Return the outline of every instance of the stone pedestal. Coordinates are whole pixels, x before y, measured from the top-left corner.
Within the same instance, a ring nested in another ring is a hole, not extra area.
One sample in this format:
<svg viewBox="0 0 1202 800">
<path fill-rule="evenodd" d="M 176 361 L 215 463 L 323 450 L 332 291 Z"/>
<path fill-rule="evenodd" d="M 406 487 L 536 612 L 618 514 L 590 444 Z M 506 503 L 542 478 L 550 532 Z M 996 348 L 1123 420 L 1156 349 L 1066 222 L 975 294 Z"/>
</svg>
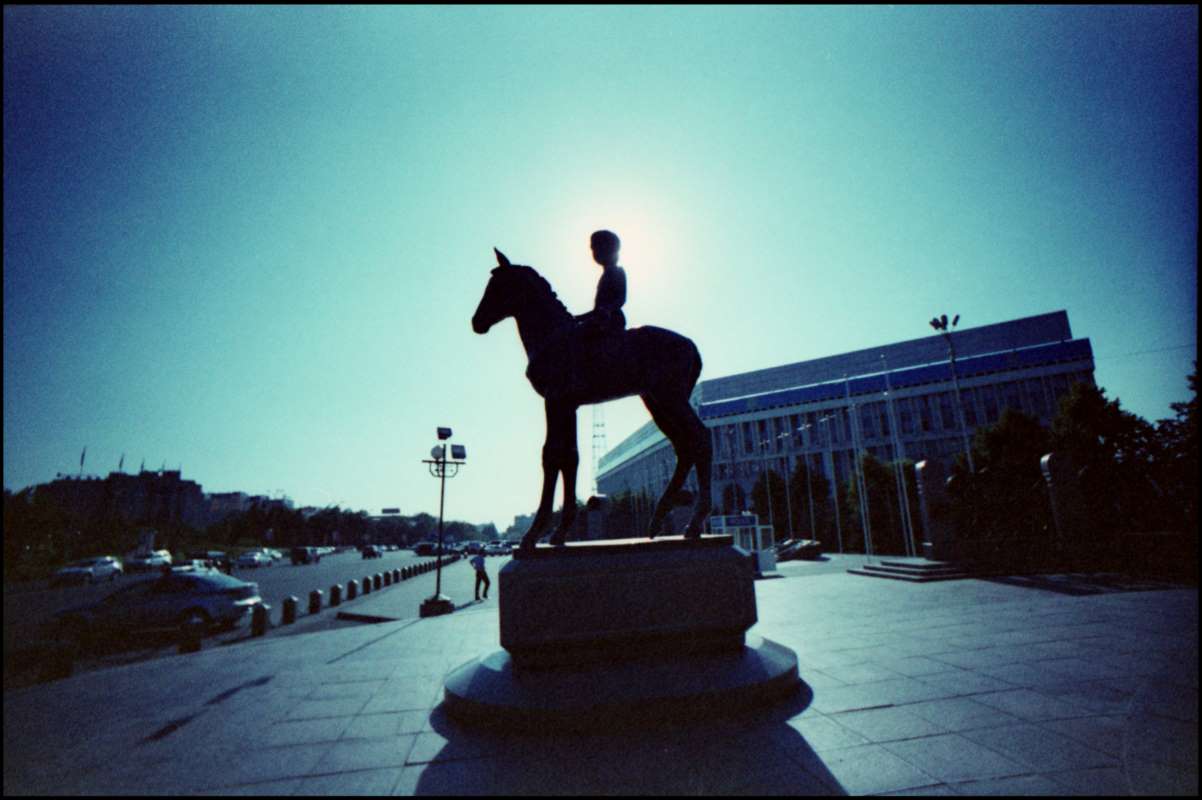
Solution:
<svg viewBox="0 0 1202 800">
<path fill-rule="evenodd" d="M 424 600 L 419 608 L 419 617 L 426 617 L 443 615 L 453 613 L 455 609 L 454 602 L 448 597 L 442 594 Z"/>
<path fill-rule="evenodd" d="M 592 729 L 603 721 L 616 725 L 729 711 L 779 699 L 795 691 L 799 684 L 796 655 L 771 641 L 744 635 L 756 621 L 754 567 L 746 553 L 734 547 L 728 535 L 689 540 L 678 537 L 585 542 L 518 552 L 499 574 L 500 640 L 505 649 L 462 665 L 445 681 L 446 710 L 457 718 L 516 727 Z"/>
</svg>

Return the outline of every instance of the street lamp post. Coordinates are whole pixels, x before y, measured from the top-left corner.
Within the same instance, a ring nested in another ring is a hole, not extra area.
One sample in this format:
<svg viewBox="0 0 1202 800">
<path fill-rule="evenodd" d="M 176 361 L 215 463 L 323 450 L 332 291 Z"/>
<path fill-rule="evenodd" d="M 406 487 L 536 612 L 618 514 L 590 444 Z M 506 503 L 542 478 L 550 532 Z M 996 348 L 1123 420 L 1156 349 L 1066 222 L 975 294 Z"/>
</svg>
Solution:
<svg viewBox="0 0 1202 800">
<path fill-rule="evenodd" d="M 440 479 L 440 506 L 436 571 L 436 587 L 434 595 L 423 602 L 419 610 L 419 617 L 425 617 L 446 614 L 454 612 L 454 603 L 450 598 L 441 594 L 441 572 L 443 549 L 443 535 L 445 492 L 446 478 L 454 478 L 467 457 L 464 445 L 451 445 L 451 461 L 446 458 L 446 444 L 438 444 L 431 450 L 431 460 L 423 460 L 428 466 L 431 475 Z M 439 440 L 444 441 L 450 438 L 452 432 L 450 428 L 439 427 L 437 431 Z"/>
<path fill-rule="evenodd" d="M 785 462 L 785 488 L 787 515 L 788 529 L 786 538 L 793 538 L 791 507 L 791 471 L 790 458 L 786 451 Z M 791 434 L 787 431 L 781 433 L 776 437 L 778 441 L 791 438 Z"/>
<path fill-rule="evenodd" d="M 950 334 L 947 315 L 944 314 L 937 318 L 933 318 L 929 323 L 934 329 L 940 332 L 948 345 L 949 357 L 955 394 L 958 417 L 964 448 L 970 471 L 975 474 L 975 469 L 964 416 L 962 400 L 955 365 L 955 352 L 954 343 Z M 955 328 L 960 318 L 957 313 L 951 322 L 951 328 Z"/>
<path fill-rule="evenodd" d="M 773 530 L 773 540 L 775 543 L 775 534 L 771 494 L 770 467 L 767 460 L 770 440 L 766 439 L 760 442 L 760 447 L 764 455 L 763 459 L 766 485 L 767 502 L 769 513 L 769 523 Z"/>
<path fill-rule="evenodd" d="M 912 522 L 906 487 L 904 461 L 904 446 L 894 410 L 891 384 L 886 356 L 882 352 L 881 357 L 886 385 L 885 394 L 894 451 L 893 465 L 899 496 L 899 516 L 901 520 L 903 540 L 907 555 L 917 555 Z"/>
</svg>

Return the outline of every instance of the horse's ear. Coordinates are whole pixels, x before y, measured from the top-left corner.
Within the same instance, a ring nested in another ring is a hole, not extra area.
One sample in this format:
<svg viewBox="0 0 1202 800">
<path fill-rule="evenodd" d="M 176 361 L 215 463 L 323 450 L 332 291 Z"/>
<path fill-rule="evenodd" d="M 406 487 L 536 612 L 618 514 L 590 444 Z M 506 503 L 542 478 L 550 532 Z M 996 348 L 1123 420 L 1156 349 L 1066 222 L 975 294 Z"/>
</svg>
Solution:
<svg viewBox="0 0 1202 800">
<path fill-rule="evenodd" d="M 494 251 L 497 257 L 498 261 L 498 265 L 503 267 L 507 267 L 511 266 L 511 264 L 507 257 L 496 248 L 494 246 Z"/>
</svg>

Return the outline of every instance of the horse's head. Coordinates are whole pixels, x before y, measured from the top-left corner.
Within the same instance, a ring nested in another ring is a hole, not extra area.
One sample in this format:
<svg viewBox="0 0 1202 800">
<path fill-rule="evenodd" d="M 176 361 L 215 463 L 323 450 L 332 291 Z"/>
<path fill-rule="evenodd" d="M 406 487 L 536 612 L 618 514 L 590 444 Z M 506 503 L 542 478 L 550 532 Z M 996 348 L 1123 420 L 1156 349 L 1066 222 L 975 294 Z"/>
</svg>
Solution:
<svg viewBox="0 0 1202 800">
<path fill-rule="evenodd" d="M 519 279 L 519 270 L 511 264 L 505 255 L 494 248 L 499 265 L 491 271 L 492 276 L 486 288 L 483 296 L 472 318 L 472 329 L 479 334 L 487 333 L 494 324 L 514 314 L 517 309 L 517 303 L 519 299 L 516 283 Z"/>
</svg>

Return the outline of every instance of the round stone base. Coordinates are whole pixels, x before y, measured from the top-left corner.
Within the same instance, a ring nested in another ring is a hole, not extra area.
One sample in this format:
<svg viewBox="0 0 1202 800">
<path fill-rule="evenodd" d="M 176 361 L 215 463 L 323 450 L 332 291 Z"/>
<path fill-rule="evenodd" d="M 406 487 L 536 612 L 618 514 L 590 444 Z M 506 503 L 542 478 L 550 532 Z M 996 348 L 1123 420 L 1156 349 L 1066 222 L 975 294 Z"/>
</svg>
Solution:
<svg viewBox="0 0 1202 800">
<path fill-rule="evenodd" d="M 442 615 L 451 613 L 455 610 L 455 606 L 452 600 L 443 594 L 438 596 L 429 598 L 422 603 L 419 609 L 419 617 L 426 617 Z"/>
<path fill-rule="evenodd" d="M 494 725 L 510 729 L 542 731 L 552 728 L 588 732 L 620 726 L 644 726 L 732 713 L 782 700 L 792 695 L 800 685 L 795 652 L 763 637 L 749 636 L 741 651 L 599 663 L 590 666 L 516 669 L 510 655 L 504 650 L 471 661 L 454 671 L 445 681 L 445 709 L 450 716 L 464 723 Z"/>
</svg>

